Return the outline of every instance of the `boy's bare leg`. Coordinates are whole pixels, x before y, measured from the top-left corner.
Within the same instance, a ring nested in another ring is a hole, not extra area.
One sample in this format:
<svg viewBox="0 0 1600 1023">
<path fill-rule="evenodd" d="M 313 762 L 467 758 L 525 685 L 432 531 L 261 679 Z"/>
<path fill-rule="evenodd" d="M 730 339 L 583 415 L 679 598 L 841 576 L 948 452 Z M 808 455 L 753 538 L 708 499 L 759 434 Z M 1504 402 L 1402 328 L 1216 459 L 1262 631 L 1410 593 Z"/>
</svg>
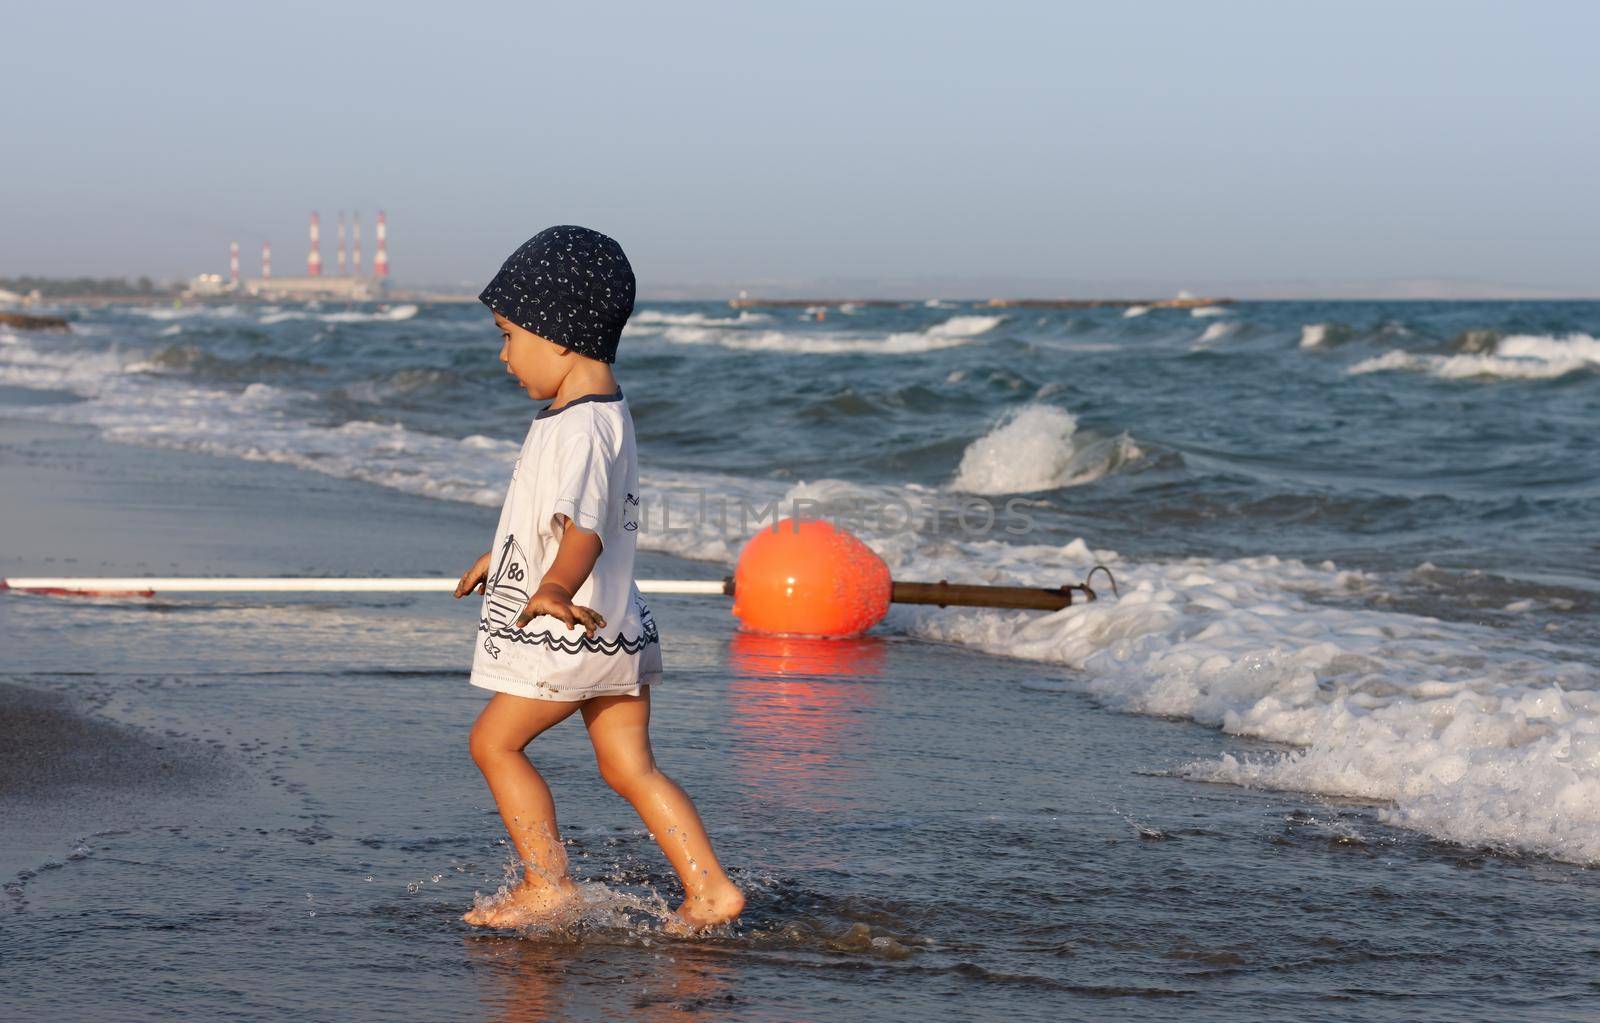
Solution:
<svg viewBox="0 0 1600 1023">
<path fill-rule="evenodd" d="M 462 917 L 468 924 L 503 927 L 551 911 L 570 899 L 577 889 L 567 874 L 567 860 L 558 830 L 553 799 L 547 784 L 522 752 L 536 736 L 571 715 L 580 703 L 532 699 L 496 692 L 480 714 L 470 733 L 471 755 L 485 777 L 523 868 L 523 882 L 501 903 L 474 908 Z"/>
<path fill-rule="evenodd" d="M 583 702 L 583 714 L 602 775 L 607 784 L 629 801 L 652 833 L 682 881 L 687 896 L 676 912 L 687 931 L 731 921 L 743 910 L 744 896 L 726 875 L 715 856 L 700 817 L 687 794 L 655 765 L 649 741 L 650 686 L 644 685 L 638 697 L 625 695 L 596 697 Z"/>
</svg>

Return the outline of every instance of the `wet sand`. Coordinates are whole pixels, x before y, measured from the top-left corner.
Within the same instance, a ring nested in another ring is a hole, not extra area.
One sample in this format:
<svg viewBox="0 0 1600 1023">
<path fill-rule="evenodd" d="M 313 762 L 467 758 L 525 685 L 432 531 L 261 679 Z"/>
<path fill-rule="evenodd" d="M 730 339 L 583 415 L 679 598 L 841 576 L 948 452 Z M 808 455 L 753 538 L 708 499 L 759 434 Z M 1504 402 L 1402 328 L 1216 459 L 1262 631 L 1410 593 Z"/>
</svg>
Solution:
<svg viewBox="0 0 1600 1023">
<path fill-rule="evenodd" d="M 238 766 L 223 752 L 181 737 L 160 736 L 103 719 L 71 697 L 0 682 L 0 819 L 5 820 L 5 840 L 0 843 L 0 874 L 14 898 L 21 898 L 22 886 L 15 881 L 74 852 L 81 837 L 94 832 L 123 827 L 157 813 L 181 815 L 193 799 L 205 799 L 223 787 L 240 782 Z"/>
</svg>

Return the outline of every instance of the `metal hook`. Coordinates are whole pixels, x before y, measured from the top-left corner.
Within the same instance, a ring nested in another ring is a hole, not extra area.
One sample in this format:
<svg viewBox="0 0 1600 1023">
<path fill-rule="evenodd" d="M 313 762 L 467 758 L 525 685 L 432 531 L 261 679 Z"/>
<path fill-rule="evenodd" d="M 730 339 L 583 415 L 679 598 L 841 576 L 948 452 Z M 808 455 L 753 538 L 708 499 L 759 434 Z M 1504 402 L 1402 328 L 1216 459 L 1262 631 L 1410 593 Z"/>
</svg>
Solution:
<svg viewBox="0 0 1600 1023">
<path fill-rule="evenodd" d="M 1093 578 L 1096 572 L 1104 572 L 1106 575 L 1115 595 L 1120 598 L 1120 593 L 1115 579 L 1110 570 L 1102 564 L 1096 564 L 1085 577 L 1083 582 L 1076 584 L 1067 584 L 1060 589 L 1066 594 L 1070 605 L 1072 591 L 1077 590 L 1082 591 L 1087 601 L 1092 602 L 1098 600 L 1098 594 L 1089 584 L 1089 580 Z"/>
<path fill-rule="evenodd" d="M 1102 564 L 1096 564 L 1085 577 L 1083 585 L 1087 588 L 1087 584 L 1093 577 L 1096 572 L 1104 572 L 1113 590 L 1114 595 L 1120 598 L 1120 593 L 1115 579 L 1110 570 Z"/>
</svg>

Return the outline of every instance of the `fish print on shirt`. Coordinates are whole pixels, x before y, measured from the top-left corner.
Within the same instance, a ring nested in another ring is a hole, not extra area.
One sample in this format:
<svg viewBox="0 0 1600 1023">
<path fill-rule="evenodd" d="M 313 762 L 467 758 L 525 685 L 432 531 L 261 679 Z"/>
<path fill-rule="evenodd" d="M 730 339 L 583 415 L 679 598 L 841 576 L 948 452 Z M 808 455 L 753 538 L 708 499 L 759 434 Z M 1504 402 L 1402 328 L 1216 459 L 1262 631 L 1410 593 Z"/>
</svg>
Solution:
<svg viewBox="0 0 1600 1023">
<path fill-rule="evenodd" d="M 652 642 L 659 642 L 659 636 L 655 622 L 647 604 L 644 600 L 642 594 L 636 593 L 634 598 L 635 604 L 641 618 L 642 632 L 645 643 Z"/>
</svg>

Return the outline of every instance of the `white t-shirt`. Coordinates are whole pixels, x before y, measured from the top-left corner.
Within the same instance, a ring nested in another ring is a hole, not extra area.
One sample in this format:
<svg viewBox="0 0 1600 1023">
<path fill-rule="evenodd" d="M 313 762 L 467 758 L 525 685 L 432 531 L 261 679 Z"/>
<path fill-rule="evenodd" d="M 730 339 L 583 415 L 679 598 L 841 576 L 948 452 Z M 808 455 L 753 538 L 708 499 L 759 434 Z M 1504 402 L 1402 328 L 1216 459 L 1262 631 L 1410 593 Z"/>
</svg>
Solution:
<svg viewBox="0 0 1600 1023">
<path fill-rule="evenodd" d="M 638 694 L 640 686 L 659 681 L 662 669 L 658 631 L 633 577 L 640 504 L 639 476 L 631 415 L 620 388 L 614 394 L 582 396 L 557 409 L 548 406 L 536 414 L 516 462 L 494 538 L 470 681 L 475 686 L 537 699 L 571 701 L 621 693 Z M 555 559 L 562 529 L 557 512 L 601 536 L 602 550 L 591 573 L 574 595 L 573 603 L 597 610 L 607 624 L 591 636 L 549 615 L 538 614 L 519 630 L 513 623 Z"/>
</svg>

